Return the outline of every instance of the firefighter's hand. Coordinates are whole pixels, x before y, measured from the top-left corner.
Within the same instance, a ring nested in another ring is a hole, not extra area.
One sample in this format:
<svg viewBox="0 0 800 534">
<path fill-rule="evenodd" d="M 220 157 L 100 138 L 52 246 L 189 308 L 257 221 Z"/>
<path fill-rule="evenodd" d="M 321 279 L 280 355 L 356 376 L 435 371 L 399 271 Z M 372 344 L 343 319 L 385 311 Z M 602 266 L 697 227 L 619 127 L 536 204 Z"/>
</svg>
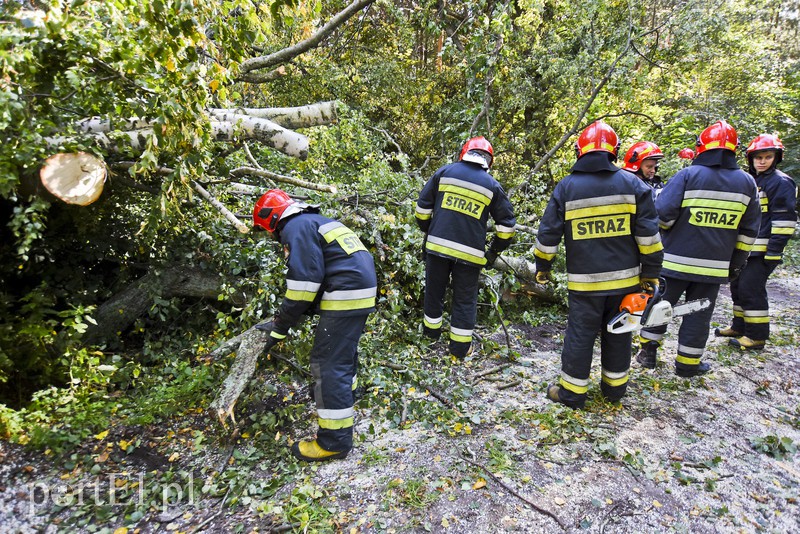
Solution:
<svg viewBox="0 0 800 534">
<path fill-rule="evenodd" d="M 266 321 L 262 323 L 257 324 L 254 328 L 261 331 L 266 332 L 267 334 L 271 333 L 274 328 L 274 322 L 275 321 L 271 320 L 270 321 Z"/>
<path fill-rule="evenodd" d="M 488 268 L 493 266 L 497 258 L 497 253 L 494 251 L 490 249 L 485 254 L 486 264 L 484 266 Z"/>
<path fill-rule="evenodd" d="M 659 287 L 660 283 L 657 278 L 640 278 L 640 287 L 642 291 L 655 291 Z"/>
<path fill-rule="evenodd" d="M 551 271 L 536 271 L 535 277 L 536 283 L 541 284 L 546 284 L 552 280 Z"/>
</svg>

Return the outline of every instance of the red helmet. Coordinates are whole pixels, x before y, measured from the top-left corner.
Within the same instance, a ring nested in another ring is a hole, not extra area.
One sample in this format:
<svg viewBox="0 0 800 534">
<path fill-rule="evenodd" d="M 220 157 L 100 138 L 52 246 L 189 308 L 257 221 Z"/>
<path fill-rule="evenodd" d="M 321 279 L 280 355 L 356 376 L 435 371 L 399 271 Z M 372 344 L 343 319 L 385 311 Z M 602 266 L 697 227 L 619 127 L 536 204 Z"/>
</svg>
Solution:
<svg viewBox="0 0 800 534">
<path fill-rule="evenodd" d="M 720 120 L 703 131 L 698 138 L 696 145 L 698 155 L 708 150 L 717 149 L 726 149 L 735 152 L 738 145 L 738 136 L 736 130 L 724 120 Z"/>
<path fill-rule="evenodd" d="M 688 148 L 683 148 L 685 149 L 680 150 L 678 154 L 679 158 L 684 159 L 690 160 L 694 159 L 695 155 L 695 153 L 692 149 Z"/>
<path fill-rule="evenodd" d="M 607 124 L 601 120 L 597 120 L 588 126 L 580 135 L 576 143 L 576 150 L 578 158 L 590 152 L 597 151 L 604 151 L 613 155 L 616 160 L 619 147 L 619 142 L 618 137 L 614 130 Z"/>
<path fill-rule="evenodd" d="M 287 208 L 296 202 L 285 192 L 279 189 L 272 189 L 263 194 L 255 205 L 253 215 L 253 225 L 258 226 L 272 233 L 276 231 L 278 224 Z"/>
<path fill-rule="evenodd" d="M 647 159 L 653 159 L 658 160 L 662 159 L 664 155 L 660 148 L 655 143 L 647 141 L 640 141 L 631 146 L 623 158 L 623 169 L 634 173 L 639 170 L 642 162 Z"/>
<path fill-rule="evenodd" d="M 487 153 L 490 159 L 486 164 L 490 167 L 493 161 L 493 148 L 489 141 L 482 136 L 481 136 L 468 139 L 463 146 L 458 161 L 473 161 L 469 157 L 465 160 L 468 153 L 473 150 L 478 150 Z M 474 161 L 476 163 L 484 163 L 481 161 Z"/>
<path fill-rule="evenodd" d="M 776 164 L 781 162 L 784 150 L 784 146 L 783 144 L 777 135 L 767 134 L 760 134 L 748 145 L 746 152 L 749 161 L 752 153 L 760 151 L 771 150 L 776 152 Z"/>
</svg>

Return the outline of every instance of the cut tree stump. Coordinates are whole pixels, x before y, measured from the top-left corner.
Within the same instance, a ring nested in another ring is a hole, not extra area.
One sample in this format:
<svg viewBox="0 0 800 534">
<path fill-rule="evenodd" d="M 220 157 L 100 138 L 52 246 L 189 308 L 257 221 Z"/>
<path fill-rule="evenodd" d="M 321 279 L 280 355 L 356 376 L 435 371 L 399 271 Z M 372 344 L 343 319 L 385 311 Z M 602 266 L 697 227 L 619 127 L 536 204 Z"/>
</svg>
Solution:
<svg viewBox="0 0 800 534">
<path fill-rule="evenodd" d="M 61 153 L 48 157 L 40 171 L 40 179 L 45 188 L 53 195 L 66 203 L 84 206 L 90 205 L 98 199 L 102 193 L 107 173 L 105 163 L 100 159 L 91 154 L 84 152 Z"/>
</svg>

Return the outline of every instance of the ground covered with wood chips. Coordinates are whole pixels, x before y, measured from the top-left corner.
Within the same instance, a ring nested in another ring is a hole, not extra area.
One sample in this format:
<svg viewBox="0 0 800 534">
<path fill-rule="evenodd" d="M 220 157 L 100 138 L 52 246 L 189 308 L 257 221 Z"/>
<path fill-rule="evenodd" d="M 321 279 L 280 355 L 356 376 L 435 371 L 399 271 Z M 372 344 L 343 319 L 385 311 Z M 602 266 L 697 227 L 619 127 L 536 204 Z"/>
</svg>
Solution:
<svg viewBox="0 0 800 534">
<path fill-rule="evenodd" d="M 515 358 L 479 352 L 454 365 L 439 349 L 419 347 L 420 366 L 435 369 L 452 365 L 451 386 L 460 390 L 464 400 L 452 406 L 462 421 L 445 431 L 419 412 L 449 403 L 448 387 L 430 388 L 398 371 L 395 380 L 406 381 L 402 406 L 379 411 L 381 386 L 369 383 L 357 417 L 357 446 L 346 459 L 313 466 L 261 456 L 245 432 L 235 438 L 209 436 L 205 414 L 187 415 L 170 428 L 113 428 L 101 439 L 113 444 L 105 449 L 87 444 L 73 456 L 52 461 L 48 455 L 0 442 L 0 531 L 219 532 L 243 531 L 448 532 L 800 532 L 800 456 L 796 451 L 800 438 L 800 275 L 780 268 L 769 281 L 773 337 L 763 352 L 739 352 L 713 336 L 713 327 L 728 324 L 732 308 L 727 287 L 723 288 L 716 309 L 705 359 L 714 367 L 712 374 L 686 380 L 673 375 L 677 324 L 672 324 L 656 370 L 641 369 L 634 362 L 628 394 L 619 406 L 605 403 L 599 395 L 599 353 L 595 357 L 589 401 L 585 411 L 574 411 L 546 400 L 543 390 L 558 377 L 564 317 L 541 324 L 511 325 L 509 335 L 520 356 Z M 313 431 L 310 400 L 300 405 L 295 427 L 285 429 L 296 438 Z M 245 415 L 272 410 L 268 400 L 239 407 Z M 487 336 L 503 346 L 506 335 L 500 330 Z M 77 462 L 84 452 L 95 464 Z M 218 491 L 204 491 L 214 479 Z"/>
</svg>

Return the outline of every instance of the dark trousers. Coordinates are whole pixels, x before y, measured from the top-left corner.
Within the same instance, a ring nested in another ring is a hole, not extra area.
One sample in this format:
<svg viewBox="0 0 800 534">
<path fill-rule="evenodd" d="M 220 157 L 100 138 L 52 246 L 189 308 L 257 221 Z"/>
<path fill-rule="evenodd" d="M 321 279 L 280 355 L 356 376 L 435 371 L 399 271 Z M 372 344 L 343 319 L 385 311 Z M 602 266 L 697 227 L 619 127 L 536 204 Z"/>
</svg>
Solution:
<svg viewBox="0 0 800 534">
<path fill-rule="evenodd" d="M 631 333 L 613 334 L 607 331 L 607 324 L 619 311 L 619 307 L 624 295 L 602 296 L 587 296 L 580 293 L 571 291 L 568 297 L 569 312 L 562 357 L 562 371 L 559 396 L 561 401 L 568 406 L 583 407 L 586 399 L 595 340 L 600 334 L 602 375 L 601 392 L 608 400 L 616 401 L 622 398 L 626 392 L 631 358 Z"/>
<path fill-rule="evenodd" d="M 695 370 L 700 363 L 709 334 L 709 327 L 719 290 L 720 284 L 694 282 L 685 280 L 670 278 L 666 278 L 666 290 L 663 298 L 674 306 L 684 293 L 686 301 L 708 298 L 712 304 L 708 308 L 683 317 L 678 335 L 678 347 L 675 366 L 677 370 Z M 644 342 L 657 342 L 659 346 L 669 325 L 664 325 L 641 330 L 640 336 Z"/>
<path fill-rule="evenodd" d="M 731 328 L 754 340 L 767 340 L 770 334 L 768 295 L 766 287 L 767 279 L 776 267 L 767 265 L 764 261 L 763 256 L 751 256 L 737 279 L 732 282 L 730 287 L 733 304 L 734 317 Z"/>
<path fill-rule="evenodd" d="M 426 256 L 426 279 L 424 303 L 424 334 L 433 339 L 438 339 L 441 332 L 445 293 L 452 280 L 452 293 L 451 326 L 449 347 L 450 353 L 460 358 L 466 356 L 471 345 L 473 329 L 476 321 L 479 277 L 482 267 L 446 258 L 429 253 Z"/>
<path fill-rule="evenodd" d="M 358 365 L 357 358 L 357 347 L 365 326 L 367 315 L 348 317 L 329 316 L 322 314 L 320 318 L 310 356 L 310 367 L 315 380 L 314 395 L 317 411 L 319 427 L 317 442 L 324 450 L 340 452 L 348 451 L 352 448 L 353 438 L 354 408 L 353 384 Z"/>
</svg>

